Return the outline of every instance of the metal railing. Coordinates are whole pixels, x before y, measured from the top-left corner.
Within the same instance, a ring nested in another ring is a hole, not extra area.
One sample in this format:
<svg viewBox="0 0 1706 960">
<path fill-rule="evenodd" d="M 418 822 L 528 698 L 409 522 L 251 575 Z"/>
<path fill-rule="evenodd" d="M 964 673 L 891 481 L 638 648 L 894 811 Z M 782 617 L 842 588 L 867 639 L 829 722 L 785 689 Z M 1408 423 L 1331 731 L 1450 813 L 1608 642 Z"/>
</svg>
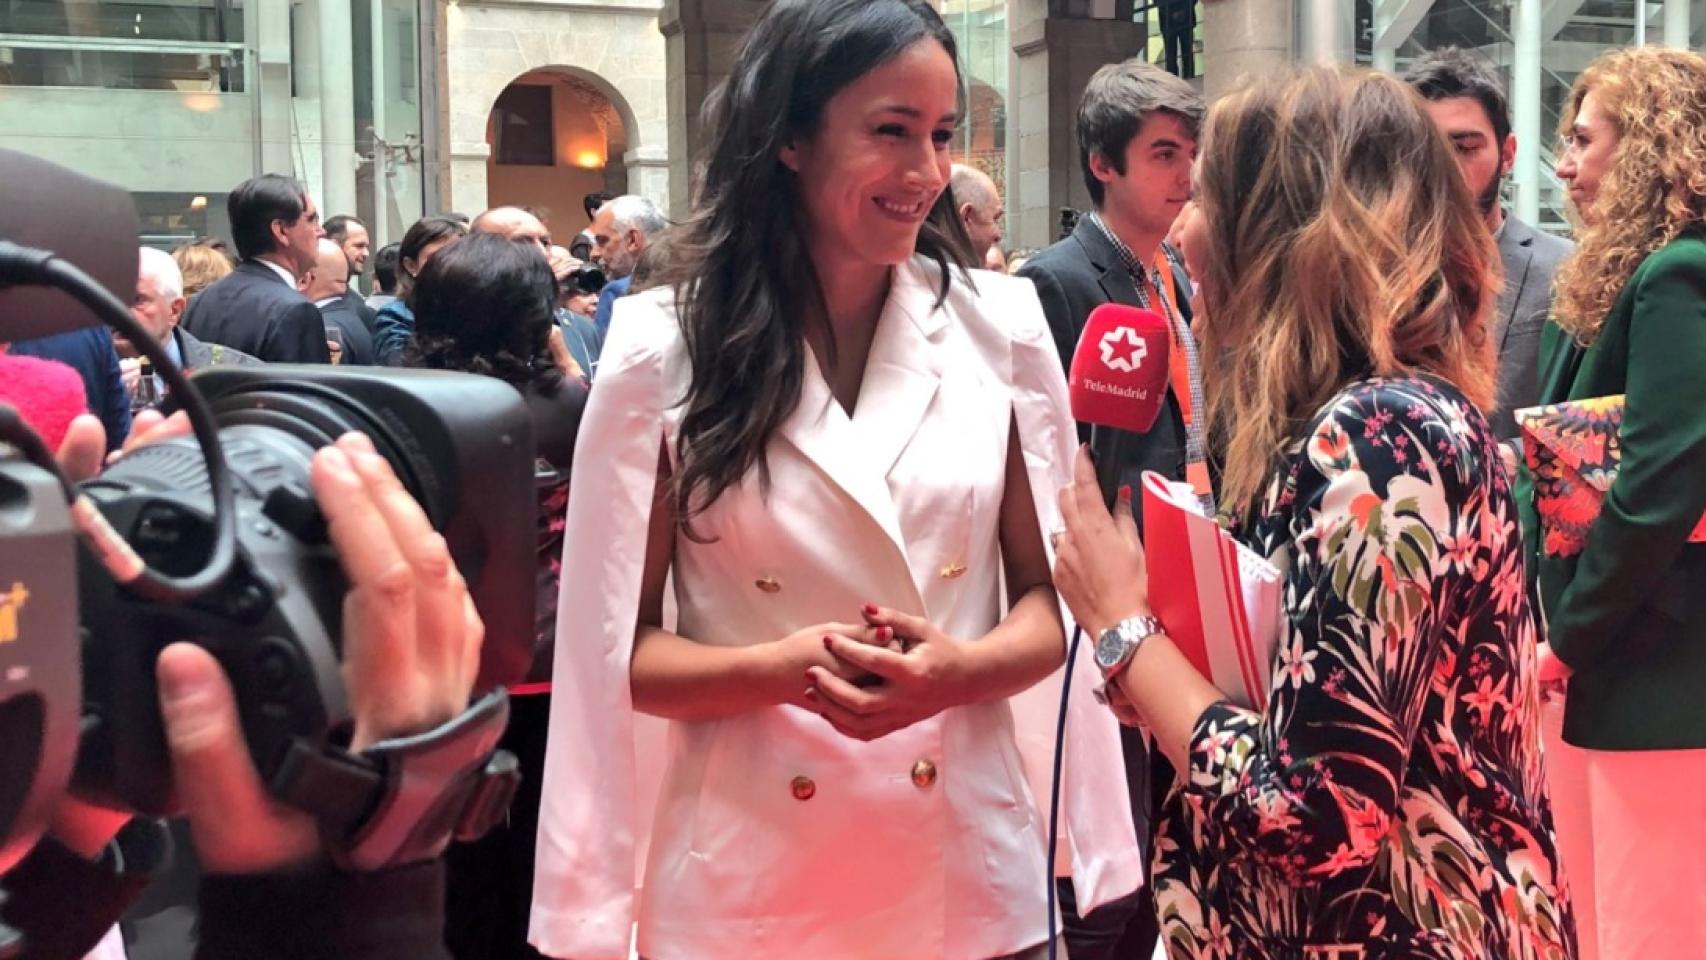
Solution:
<svg viewBox="0 0 1706 960">
<path fill-rule="evenodd" d="M 242 42 L 162 40 L 138 38 L 0 33 L 0 51 L 28 50 L 68 55 L 70 62 L 63 68 L 68 76 L 77 78 L 82 76 L 81 61 L 85 55 L 130 56 L 138 61 L 145 57 L 197 57 L 208 63 L 209 81 L 216 86 L 216 92 L 239 92 L 253 89 L 249 69 L 253 59 L 250 49 Z M 120 71 L 111 69 L 108 62 L 109 69 L 89 72 L 98 74 L 94 83 L 52 84 L 48 83 L 26 84 L 33 86 L 109 86 Z M 157 71 L 148 75 L 152 78 L 165 76 L 165 72 Z M 15 77 L 11 82 L 18 85 Z"/>
</svg>

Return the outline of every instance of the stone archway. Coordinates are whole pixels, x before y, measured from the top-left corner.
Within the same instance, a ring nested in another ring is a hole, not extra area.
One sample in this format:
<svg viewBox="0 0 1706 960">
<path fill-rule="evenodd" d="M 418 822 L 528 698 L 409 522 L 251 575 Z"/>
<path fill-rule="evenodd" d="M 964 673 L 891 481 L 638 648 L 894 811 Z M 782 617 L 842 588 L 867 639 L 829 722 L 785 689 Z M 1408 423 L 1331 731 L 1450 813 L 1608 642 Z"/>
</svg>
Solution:
<svg viewBox="0 0 1706 960">
<path fill-rule="evenodd" d="M 585 4 L 461 2 L 449 5 L 446 12 L 446 84 L 449 100 L 450 208 L 472 214 L 490 206 L 488 122 L 501 94 L 522 78 L 536 75 L 551 83 L 562 83 L 567 93 L 593 93 L 607 101 L 623 129 L 622 152 L 617 159 L 629 192 L 645 195 L 666 208 L 669 201 L 668 167 L 671 147 L 667 119 L 664 39 L 658 29 L 656 9 L 614 7 L 589 12 Z M 571 204 L 578 211 L 579 196 Z"/>
<path fill-rule="evenodd" d="M 627 158 L 630 152 L 632 110 L 604 84 L 576 70 L 555 66 L 524 73 L 501 91 L 488 118 L 487 143 L 491 151 L 486 162 L 488 206 L 517 206 L 533 209 L 545 219 L 556 237 L 569 237 L 587 225 L 581 200 L 592 192 L 613 196 L 631 192 Z"/>
</svg>

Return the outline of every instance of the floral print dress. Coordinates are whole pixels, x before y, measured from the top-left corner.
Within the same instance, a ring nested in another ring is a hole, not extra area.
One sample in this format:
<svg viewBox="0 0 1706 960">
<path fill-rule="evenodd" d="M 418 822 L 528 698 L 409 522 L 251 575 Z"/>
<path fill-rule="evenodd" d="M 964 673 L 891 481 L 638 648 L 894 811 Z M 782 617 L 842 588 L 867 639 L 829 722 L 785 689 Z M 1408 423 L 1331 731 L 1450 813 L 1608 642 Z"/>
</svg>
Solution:
<svg viewBox="0 0 1706 960">
<path fill-rule="evenodd" d="M 1509 481 L 1484 418 L 1454 386 L 1432 378 L 1369 380 L 1344 390 L 1318 414 L 1240 537 L 1264 555 L 1286 557 L 1286 633 L 1278 642 L 1267 709 L 1259 714 L 1223 702 L 1206 709 L 1193 730 L 1189 768 L 1174 786 L 1158 830 L 1153 881 L 1164 941 L 1173 960 L 1204 958 L 1501 958 L 1574 958 L 1575 934 L 1544 781 L 1535 659 L 1536 627 L 1526 594 L 1521 538 Z"/>
</svg>

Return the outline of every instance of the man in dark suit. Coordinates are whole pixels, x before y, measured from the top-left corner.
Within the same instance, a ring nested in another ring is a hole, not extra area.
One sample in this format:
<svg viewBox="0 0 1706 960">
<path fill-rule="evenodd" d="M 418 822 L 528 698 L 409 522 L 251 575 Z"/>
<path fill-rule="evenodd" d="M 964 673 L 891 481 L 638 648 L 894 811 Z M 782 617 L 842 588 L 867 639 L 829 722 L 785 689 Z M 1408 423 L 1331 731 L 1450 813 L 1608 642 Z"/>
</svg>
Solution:
<svg viewBox="0 0 1706 960">
<path fill-rule="evenodd" d="M 1553 273 L 1573 248 L 1568 241 L 1543 233 L 1504 210 L 1500 202 L 1501 186 L 1513 166 L 1517 148 L 1504 90 L 1485 62 L 1457 48 L 1442 48 L 1420 58 L 1406 71 L 1404 79 L 1426 99 L 1431 116 L 1454 148 L 1465 177 L 1476 196 L 1486 224 L 1497 240 L 1505 278 L 1491 332 L 1499 358 L 1497 405 L 1489 420 L 1496 436 L 1508 441 L 1520 435 L 1513 411 L 1538 404 L 1540 393 L 1538 374 L 1541 333 L 1551 310 Z"/>
<path fill-rule="evenodd" d="M 1077 123 L 1082 171 L 1096 210 L 1078 220 L 1069 236 L 1030 259 L 1018 273 L 1034 282 L 1064 367 L 1068 367 L 1090 312 L 1111 302 L 1152 309 L 1167 319 L 1183 362 L 1172 368 L 1184 375 L 1171 381 L 1163 411 L 1148 434 L 1079 427 L 1101 465 L 1117 464 L 1117 482 L 1137 488 L 1142 470 L 1153 470 L 1173 480 L 1191 481 L 1205 500 L 1212 496 L 1202 435 L 1202 407 L 1199 368 L 1187 319 L 1189 287 L 1180 285 L 1162 243 L 1190 196 L 1190 173 L 1205 103 L 1200 94 L 1180 78 L 1135 59 L 1102 67 L 1089 81 L 1079 108 Z M 1068 953 L 1076 960 L 1116 960 L 1152 956 L 1159 931 L 1149 890 L 1100 908 L 1087 917 L 1079 916 L 1069 882 L 1060 884 Z M 1147 850 L 1152 840 L 1151 811 L 1171 779 L 1171 769 L 1153 770 L 1140 730 L 1121 729 L 1137 837 Z"/>
<path fill-rule="evenodd" d="M 321 313 L 297 289 L 297 279 L 314 265 L 322 232 L 314 203 L 299 181 L 269 173 L 243 182 L 228 197 L 228 214 L 241 262 L 233 273 L 215 282 L 190 302 L 181 323 L 195 337 L 242 351 L 265 361 L 293 363 L 327 363 L 330 359 Z"/>
<path fill-rule="evenodd" d="M 301 286 L 302 292 L 321 312 L 329 346 L 335 342 L 334 362 L 347 365 L 373 365 L 377 361 L 372 333 L 351 305 L 347 295 L 349 272 L 345 252 L 328 236 L 319 242 L 319 255 L 313 268 L 304 276 Z"/>
<path fill-rule="evenodd" d="M 360 292 L 358 283 L 372 254 L 370 237 L 366 226 L 354 216 L 338 215 L 326 220 L 324 226 L 326 238 L 336 243 L 345 255 L 348 267 L 348 279 L 344 299 L 347 310 L 359 319 L 371 336 L 376 324 L 376 310 L 368 306 Z"/>
</svg>

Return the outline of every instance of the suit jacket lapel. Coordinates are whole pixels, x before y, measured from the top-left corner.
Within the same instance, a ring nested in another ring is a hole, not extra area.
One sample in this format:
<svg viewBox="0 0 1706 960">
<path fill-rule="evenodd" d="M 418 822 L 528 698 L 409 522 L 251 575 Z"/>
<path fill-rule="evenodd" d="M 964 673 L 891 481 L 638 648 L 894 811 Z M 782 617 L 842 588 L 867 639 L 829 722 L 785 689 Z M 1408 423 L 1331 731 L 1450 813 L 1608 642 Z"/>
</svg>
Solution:
<svg viewBox="0 0 1706 960">
<path fill-rule="evenodd" d="M 1140 303 L 1139 294 L 1123 259 L 1099 228 L 1086 217 L 1079 220 L 1073 235 L 1083 248 L 1090 263 L 1097 270 L 1099 283 L 1109 302 L 1135 306 Z M 1083 321 L 1079 320 L 1079 326 L 1081 331 Z"/>
<path fill-rule="evenodd" d="M 1504 231 L 1499 242 L 1499 248 L 1505 271 L 1505 285 L 1498 302 L 1499 313 L 1495 320 L 1494 339 L 1502 356 L 1518 309 L 1523 299 L 1522 295 L 1533 259 L 1534 234 L 1526 224 L 1516 218 L 1507 216 Z"/>
<path fill-rule="evenodd" d="M 814 463 L 876 523 L 904 555 L 905 539 L 886 476 L 919 428 L 940 385 L 940 367 L 936 340 L 949 321 L 945 312 L 934 307 L 934 292 L 924 271 L 910 262 L 895 269 L 888 301 L 881 316 L 867 362 L 854 415 L 849 418 L 832 393 L 809 349 L 799 405 L 779 430 L 780 435 Z"/>
</svg>

